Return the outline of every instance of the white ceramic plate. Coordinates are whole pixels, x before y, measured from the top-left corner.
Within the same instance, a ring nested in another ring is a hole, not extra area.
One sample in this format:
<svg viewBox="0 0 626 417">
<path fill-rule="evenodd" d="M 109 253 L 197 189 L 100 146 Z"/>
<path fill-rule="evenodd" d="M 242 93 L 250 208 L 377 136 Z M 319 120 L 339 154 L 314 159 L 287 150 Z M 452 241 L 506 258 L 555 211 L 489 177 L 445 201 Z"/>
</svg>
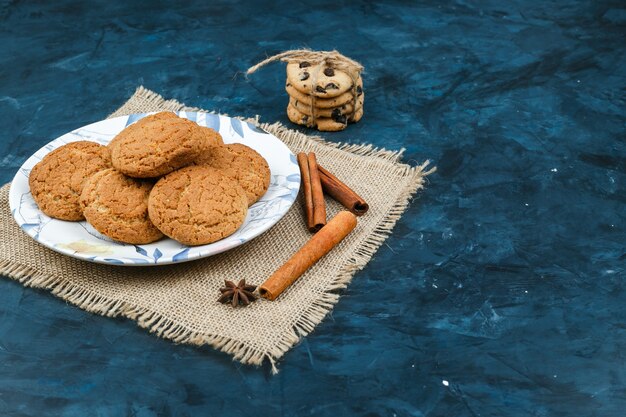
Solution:
<svg viewBox="0 0 626 417">
<path fill-rule="evenodd" d="M 125 127 L 150 113 L 137 114 L 108 119 L 79 128 L 54 140 L 39 150 L 24 163 L 12 181 L 9 198 L 11 211 L 17 223 L 27 234 L 46 247 L 66 255 L 89 261 L 108 264 L 136 266 L 141 265 L 160 265 L 187 261 L 214 255 L 238 246 L 265 232 L 283 217 L 295 200 L 300 186 L 300 175 L 296 157 L 278 138 L 249 123 L 225 116 L 196 112 L 178 112 L 178 115 L 219 131 L 226 143 L 242 143 L 256 150 L 267 160 L 271 171 L 271 183 L 265 195 L 249 209 L 245 222 L 235 233 L 215 243 L 199 246 L 185 246 L 171 239 L 165 238 L 151 244 L 141 245 L 124 244 L 110 239 L 102 235 L 86 222 L 69 222 L 50 218 L 39 210 L 31 195 L 27 179 L 32 167 L 51 151 L 67 143 L 83 140 L 93 141 L 106 145 Z"/>
</svg>

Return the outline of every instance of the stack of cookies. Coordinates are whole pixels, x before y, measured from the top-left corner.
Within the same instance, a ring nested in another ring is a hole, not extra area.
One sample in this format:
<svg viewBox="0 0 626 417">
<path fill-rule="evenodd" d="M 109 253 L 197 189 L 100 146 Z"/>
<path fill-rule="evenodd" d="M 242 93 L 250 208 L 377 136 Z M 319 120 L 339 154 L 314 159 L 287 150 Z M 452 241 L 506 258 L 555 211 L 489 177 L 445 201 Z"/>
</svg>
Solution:
<svg viewBox="0 0 626 417">
<path fill-rule="evenodd" d="M 309 127 L 314 127 L 321 131 L 339 131 L 345 129 L 348 123 L 358 122 L 363 117 L 363 106 L 364 100 L 363 85 L 360 73 L 356 72 L 351 74 L 332 67 L 324 63 L 312 64 L 306 60 L 299 62 L 289 62 L 287 66 L 287 75 L 286 90 L 289 96 L 289 102 L 287 112 L 289 119 L 294 123 Z"/>
<path fill-rule="evenodd" d="M 162 112 L 144 118 L 124 129 L 106 146 L 87 141 L 69 143 L 47 154 L 30 172 L 29 183 L 31 194 L 42 212 L 53 218 L 70 221 L 87 220 L 97 231 L 114 240 L 134 244 L 146 244 L 167 236 L 187 245 L 198 245 L 212 243 L 234 233 L 244 222 L 248 208 L 268 190 L 271 170 L 264 158 L 251 148 L 241 144 L 224 145 L 220 133 L 168 112 Z"/>
</svg>

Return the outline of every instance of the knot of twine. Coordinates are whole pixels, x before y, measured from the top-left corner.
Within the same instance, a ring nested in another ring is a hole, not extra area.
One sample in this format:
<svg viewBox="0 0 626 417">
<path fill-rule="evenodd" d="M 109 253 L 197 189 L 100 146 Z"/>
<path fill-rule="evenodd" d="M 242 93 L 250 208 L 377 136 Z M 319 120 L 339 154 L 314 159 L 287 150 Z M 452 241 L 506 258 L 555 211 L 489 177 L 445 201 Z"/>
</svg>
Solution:
<svg viewBox="0 0 626 417">
<path fill-rule="evenodd" d="M 346 122 L 356 112 L 357 98 L 357 83 L 361 72 L 364 68 L 360 63 L 345 56 L 335 50 L 331 51 L 314 51 L 306 49 L 299 49 L 297 50 L 290 50 L 271 56 L 251 67 L 246 71 L 246 76 L 252 74 L 262 67 L 273 62 L 280 61 L 291 63 L 299 63 L 308 62 L 313 66 L 317 66 L 317 70 L 311 74 L 311 79 L 312 91 L 310 95 L 311 99 L 311 120 L 307 125 L 309 128 L 315 126 L 317 117 L 315 104 L 317 97 L 313 94 L 313 90 L 317 84 L 319 73 L 324 65 L 330 68 L 342 71 L 350 76 L 352 80 L 352 113 L 346 116 Z"/>
</svg>

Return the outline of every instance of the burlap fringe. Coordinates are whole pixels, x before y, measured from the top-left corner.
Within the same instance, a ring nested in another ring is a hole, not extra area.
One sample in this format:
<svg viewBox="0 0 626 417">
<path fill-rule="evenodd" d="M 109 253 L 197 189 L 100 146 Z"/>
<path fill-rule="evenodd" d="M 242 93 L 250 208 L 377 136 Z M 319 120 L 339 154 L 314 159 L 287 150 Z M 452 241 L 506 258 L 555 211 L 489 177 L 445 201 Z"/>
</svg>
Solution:
<svg viewBox="0 0 626 417">
<path fill-rule="evenodd" d="M 355 273 L 363 268 L 390 234 L 393 228 L 407 207 L 412 196 L 423 187 L 426 176 L 434 172 L 436 168 L 429 168 L 429 160 L 416 168 L 405 165 L 387 165 L 386 169 L 392 169 L 411 178 L 391 209 L 370 236 L 360 244 L 320 299 L 315 301 L 295 324 L 291 333 L 285 334 L 278 345 L 272 351 L 262 351 L 246 345 L 242 342 L 231 338 L 200 333 L 151 311 L 134 307 L 125 302 L 107 299 L 66 281 L 61 277 L 46 276 L 39 270 L 8 260 L 0 263 L 0 273 L 18 281 L 25 286 L 49 290 L 55 295 L 87 311 L 109 317 L 122 316 L 137 322 L 139 326 L 146 329 L 160 337 L 179 343 L 193 344 L 198 346 L 207 345 L 233 356 L 234 359 L 246 364 L 260 366 L 266 358 L 274 375 L 279 371 L 275 363 L 303 337 L 309 334 L 324 319 L 341 297 L 332 291 L 346 288 Z M 311 140 L 335 147 L 357 155 L 377 157 L 386 162 L 398 162 L 403 150 L 395 152 L 367 145 L 341 144 L 329 143 L 320 137 L 307 135 L 290 129 L 279 123 L 258 123 L 258 118 L 241 120 L 256 122 L 260 127 L 278 137 L 288 145 L 306 145 L 306 140 Z M 172 110 L 183 110 L 194 111 L 195 109 L 186 107 L 174 100 L 165 101 L 161 96 L 140 86 L 135 94 L 151 101 L 157 106 Z"/>
</svg>

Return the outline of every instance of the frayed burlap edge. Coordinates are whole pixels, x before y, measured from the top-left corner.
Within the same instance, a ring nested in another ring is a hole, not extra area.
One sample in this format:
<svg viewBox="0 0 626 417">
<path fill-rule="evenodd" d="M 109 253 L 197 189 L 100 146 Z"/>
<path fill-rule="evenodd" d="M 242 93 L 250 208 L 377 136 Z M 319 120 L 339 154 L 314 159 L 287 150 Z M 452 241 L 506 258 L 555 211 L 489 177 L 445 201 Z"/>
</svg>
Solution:
<svg viewBox="0 0 626 417">
<path fill-rule="evenodd" d="M 179 343 L 210 346 L 232 356 L 241 363 L 260 366 L 265 358 L 269 361 L 273 375 L 279 371 L 275 363 L 302 338 L 312 332 L 337 303 L 340 297 L 335 291 L 346 288 L 356 272 L 363 269 L 378 249 L 389 236 L 393 228 L 408 206 L 413 195 L 423 188 L 427 176 L 437 170 L 427 161 L 415 168 L 398 162 L 405 150 L 393 151 L 366 145 L 331 143 L 318 136 L 310 136 L 290 129 L 279 123 L 259 123 L 258 118 L 241 119 L 250 121 L 279 138 L 290 148 L 295 144 L 305 148 L 308 141 L 318 142 L 357 155 L 378 158 L 394 165 L 387 167 L 395 170 L 399 174 L 410 179 L 391 208 L 374 230 L 356 249 L 319 299 L 309 307 L 295 324 L 291 333 L 284 335 L 280 344 L 270 351 L 261 351 L 228 337 L 199 333 L 147 309 L 138 308 L 118 300 L 111 300 L 58 277 L 47 276 L 36 269 L 10 260 L 0 263 L 0 274 L 10 277 L 25 286 L 49 290 L 53 294 L 87 311 L 110 317 L 122 316 L 137 322 L 139 326 L 146 329 L 160 337 Z M 166 100 L 158 94 L 140 86 L 129 101 L 108 117 L 114 117 L 135 112 L 132 105 L 133 101 L 140 99 L 154 106 L 154 110 L 191 111 L 202 111 L 198 108 L 187 107 L 175 100 Z"/>
</svg>

